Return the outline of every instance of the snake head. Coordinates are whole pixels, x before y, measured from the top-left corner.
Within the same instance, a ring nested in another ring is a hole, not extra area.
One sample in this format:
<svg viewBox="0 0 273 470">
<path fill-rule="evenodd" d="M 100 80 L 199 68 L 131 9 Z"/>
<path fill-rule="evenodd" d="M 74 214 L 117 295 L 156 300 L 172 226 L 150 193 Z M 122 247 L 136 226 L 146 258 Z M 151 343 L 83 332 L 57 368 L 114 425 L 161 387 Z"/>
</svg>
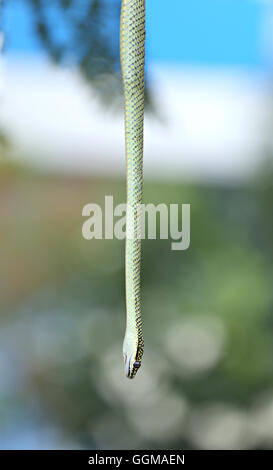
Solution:
<svg viewBox="0 0 273 470">
<path fill-rule="evenodd" d="M 138 370 L 141 366 L 141 361 L 134 361 L 131 359 L 127 357 L 129 356 L 124 355 L 125 370 L 125 374 L 129 379 L 133 379 L 135 376 Z"/>
<path fill-rule="evenodd" d="M 123 349 L 123 353 L 125 368 L 125 374 L 128 378 L 133 379 L 141 366 L 141 360 L 143 353 L 143 347 L 140 347 L 131 343 L 126 343 L 125 341 Z"/>
</svg>

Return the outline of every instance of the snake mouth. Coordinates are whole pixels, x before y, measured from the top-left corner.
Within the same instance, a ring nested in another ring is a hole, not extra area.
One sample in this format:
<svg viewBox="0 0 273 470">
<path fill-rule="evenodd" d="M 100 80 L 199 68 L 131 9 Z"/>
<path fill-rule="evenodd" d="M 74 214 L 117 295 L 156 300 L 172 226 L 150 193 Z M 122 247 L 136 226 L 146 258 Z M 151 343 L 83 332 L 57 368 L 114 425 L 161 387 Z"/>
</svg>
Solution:
<svg viewBox="0 0 273 470">
<path fill-rule="evenodd" d="M 125 371 L 127 378 L 131 379 L 132 377 L 132 371 L 130 370 L 130 366 L 127 371 L 126 369 L 126 373 Z"/>
<path fill-rule="evenodd" d="M 130 368 L 130 360 L 126 354 L 124 354 L 124 358 L 125 370 L 125 374 L 127 378 L 130 378 L 131 373 Z"/>
</svg>

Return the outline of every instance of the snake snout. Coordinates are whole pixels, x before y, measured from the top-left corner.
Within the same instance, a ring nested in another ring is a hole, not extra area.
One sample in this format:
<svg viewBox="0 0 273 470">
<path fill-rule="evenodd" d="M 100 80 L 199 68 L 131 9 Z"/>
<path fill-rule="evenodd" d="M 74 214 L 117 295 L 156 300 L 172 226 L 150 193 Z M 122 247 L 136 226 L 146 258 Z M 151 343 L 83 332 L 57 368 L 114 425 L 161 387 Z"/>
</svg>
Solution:
<svg viewBox="0 0 273 470">
<path fill-rule="evenodd" d="M 125 354 L 123 354 L 124 358 L 125 370 L 125 376 L 126 374 L 127 378 L 132 379 L 135 377 L 136 373 L 141 366 L 141 361 L 136 361 L 134 362 L 130 360 L 132 359 Z"/>
</svg>

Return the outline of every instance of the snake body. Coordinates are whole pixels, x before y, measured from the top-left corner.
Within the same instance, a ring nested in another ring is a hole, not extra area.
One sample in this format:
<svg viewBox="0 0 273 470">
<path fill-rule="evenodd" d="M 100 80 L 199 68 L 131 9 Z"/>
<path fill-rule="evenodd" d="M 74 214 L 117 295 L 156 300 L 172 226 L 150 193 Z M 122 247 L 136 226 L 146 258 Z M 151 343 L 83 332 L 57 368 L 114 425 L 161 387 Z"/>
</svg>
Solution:
<svg viewBox="0 0 273 470">
<path fill-rule="evenodd" d="M 144 109 L 144 73 L 145 51 L 145 0 L 122 0 L 120 30 L 120 45 L 122 76 L 124 95 L 124 103 L 125 125 L 127 198 L 126 242 L 125 253 L 126 301 L 126 329 L 123 346 L 123 353 L 125 364 L 125 373 L 128 378 L 133 378 L 140 366 L 144 348 L 142 329 L 140 290 L 141 240 L 141 221 L 140 206 L 142 202 L 143 170 L 143 131 Z"/>
</svg>

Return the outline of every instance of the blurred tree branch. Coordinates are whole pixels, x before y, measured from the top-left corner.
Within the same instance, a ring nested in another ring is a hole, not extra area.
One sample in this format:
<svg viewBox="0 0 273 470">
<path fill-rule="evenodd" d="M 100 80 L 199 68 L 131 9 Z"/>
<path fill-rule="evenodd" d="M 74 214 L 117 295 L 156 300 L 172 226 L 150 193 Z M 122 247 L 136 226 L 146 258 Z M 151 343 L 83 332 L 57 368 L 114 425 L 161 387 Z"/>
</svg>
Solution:
<svg viewBox="0 0 273 470">
<path fill-rule="evenodd" d="M 121 95 L 122 90 L 120 72 L 119 41 L 119 24 L 121 0 L 23 0 L 32 7 L 35 30 L 45 50 L 53 61 L 55 63 L 73 66 L 77 66 L 86 81 L 95 88 L 102 100 L 108 102 Z M 148 91 L 146 97 L 146 104 L 151 105 Z"/>
</svg>

